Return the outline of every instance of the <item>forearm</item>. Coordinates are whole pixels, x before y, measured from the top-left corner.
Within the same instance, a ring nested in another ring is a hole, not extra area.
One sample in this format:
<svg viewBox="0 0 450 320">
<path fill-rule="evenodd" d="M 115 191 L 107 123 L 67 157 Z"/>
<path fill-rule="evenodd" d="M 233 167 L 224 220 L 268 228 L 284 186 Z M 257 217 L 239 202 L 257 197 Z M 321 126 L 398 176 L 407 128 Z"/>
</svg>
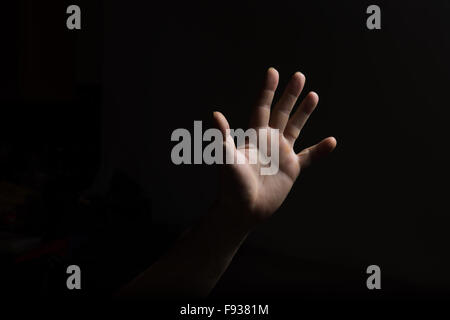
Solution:
<svg viewBox="0 0 450 320">
<path fill-rule="evenodd" d="M 183 235 L 169 252 L 145 271 L 132 282 L 119 292 L 120 296 L 136 296 L 171 297 L 175 296 L 204 297 L 208 295 L 226 269 L 250 230 L 250 224 L 243 222 L 235 212 L 228 212 L 224 207 L 215 205 L 205 217 L 195 226 Z"/>
</svg>

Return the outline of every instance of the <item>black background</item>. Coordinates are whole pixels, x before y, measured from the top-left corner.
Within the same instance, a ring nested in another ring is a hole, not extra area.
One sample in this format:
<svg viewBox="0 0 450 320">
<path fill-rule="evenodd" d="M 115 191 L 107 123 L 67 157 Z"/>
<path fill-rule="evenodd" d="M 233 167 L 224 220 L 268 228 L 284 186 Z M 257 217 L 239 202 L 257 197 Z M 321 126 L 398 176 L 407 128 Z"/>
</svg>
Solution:
<svg viewBox="0 0 450 320">
<path fill-rule="evenodd" d="M 171 133 L 177 128 L 193 129 L 194 120 L 204 120 L 204 127 L 211 125 L 212 111 L 223 111 L 233 128 L 245 127 L 266 69 L 271 66 L 279 69 L 282 89 L 294 71 L 302 71 L 307 79 L 305 92 L 316 90 L 321 100 L 298 142 L 298 150 L 333 134 L 339 145 L 331 157 L 302 174 L 282 207 L 271 219 L 252 234 L 213 293 L 213 297 L 330 297 L 392 297 L 445 295 L 450 285 L 448 243 L 447 175 L 447 135 L 450 38 L 450 6 L 447 1 L 377 1 L 337 1 L 243 2 L 236 6 L 193 2 L 158 4 L 139 1 L 78 1 L 82 11 L 82 31 L 68 31 L 65 24 L 67 1 L 18 1 L 4 6 L 2 19 L 1 132 L 1 179 L 37 190 L 42 197 L 16 232 L 43 236 L 44 243 L 63 239 L 70 244 L 52 272 L 47 261 L 37 263 L 43 271 L 30 274 L 28 264 L 13 264 L 9 270 L 20 280 L 25 272 L 34 281 L 30 295 L 51 294 L 65 284 L 64 267 L 69 263 L 80 264 L 87 275 L 87 293 L 107 295 L 152 262 L 144 253 L 163 250 L 158 243 L 170 243 L 162 233 L 176 234 L 206 212 L 215 197 L 216 169 L 205 165 L 175 166 L 170 161 Z M 366 268 L 373 263 L 382 269 L 382 291 L 375 293 L 366 290 Z M 366 29 L 366 7 L 378 3 L 382 13 L 382 30 Z M 41 284 L 42 272 L 52 279 L 43 291 Z M 19 285 L 29 287 L 28 279 Z"/>
</svg>

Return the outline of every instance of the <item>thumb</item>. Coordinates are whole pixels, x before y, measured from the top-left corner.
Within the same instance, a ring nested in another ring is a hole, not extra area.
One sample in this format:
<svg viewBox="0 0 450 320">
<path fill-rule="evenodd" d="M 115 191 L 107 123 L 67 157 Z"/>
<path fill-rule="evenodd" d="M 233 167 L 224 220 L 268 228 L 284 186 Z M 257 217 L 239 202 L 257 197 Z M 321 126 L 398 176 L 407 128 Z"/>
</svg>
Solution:
<svg viewBox="0 0 450 320">
<path fill-rule="evenodd" d="M 230 129 L 229 123 L 228 122 L 224 115 L 220 112 L 216 111 L 217 112 L 213 112 L 213 117 L 215 126 L 220 130 L 223 136 L 225 142 L 227 135 L 227 129 Z"/>
<path fill-rule="evenodd" d="M 230 128 L 229 124 L 227 120 L 224 115 L 220 112 L 216 111 L 217 112 L 213 112 L 214 123 L 217 128 L 221 131 L 223 138 L 225 153 L 225 157 L 229 162 L 232 158 L 235 164 L 236 162 L 236 147 L 234 143 L 234 140 L 230 134 L 229 130 Z"/>
</svg>

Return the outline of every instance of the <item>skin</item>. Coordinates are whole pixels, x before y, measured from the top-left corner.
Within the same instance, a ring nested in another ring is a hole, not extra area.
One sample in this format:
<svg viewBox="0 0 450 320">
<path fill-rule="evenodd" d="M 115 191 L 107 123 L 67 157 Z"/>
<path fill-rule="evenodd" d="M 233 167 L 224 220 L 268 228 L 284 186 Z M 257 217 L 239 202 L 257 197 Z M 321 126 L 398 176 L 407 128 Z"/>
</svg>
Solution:
<svg viewBox="0 0 450 320">
<path fill-rule="evenodd" d="M 328 154 L 336 147 L 336 140 L 331 136 L 297 154 L 294 150 L 294 144 L 306 122 L 318 103 L 318 95 L 313 92 L 308 93 L 295 112 L 290 114 L 305 84 L 305 76 L 298 71 L 293 75 L 279 101 L 271 109 L 280 74 L 273 68 L 268 68 L 264 84 L 250 120 L 250 127 L 256 130 L 266 128 L 269 141 L 271 130 L 279 129 L 279 171 L 273 175 L 260 175 L 261 164 L 237 163 L 222 165 L 221 190 L 217 199 L 207 215 L 194 227 L 186 231 L 169 252 L 121 290 L 118 294 L 123 297 L 206 297 L 210 292 L 228 266 L 236 252 L 251 230 L 259 224 L 267 220 L 282 204 L 302 170 Z M 232 137 L 226 132 L 230 127 L 224 115 L 215 111 L 213 115 L 217 127 L 224 134 L 224 151 L 243 159 L 248 159 L 250 153 L 255 152 L 257 147 L 248 144 L 236 147 Z"/>
</svg>

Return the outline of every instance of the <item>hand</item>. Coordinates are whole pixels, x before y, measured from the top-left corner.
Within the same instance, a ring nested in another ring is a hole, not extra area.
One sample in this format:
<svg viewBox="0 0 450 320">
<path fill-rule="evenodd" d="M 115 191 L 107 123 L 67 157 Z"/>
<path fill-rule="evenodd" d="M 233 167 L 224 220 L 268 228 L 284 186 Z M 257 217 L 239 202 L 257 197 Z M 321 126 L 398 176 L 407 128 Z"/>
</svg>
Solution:
<svg viewBox="0 0 450 320">
<path fill-rule="evenodd" d="M 269 68 L 267 73 L 263 89 L 251 117 L 250 127 L 258 131 L 266 128 L 269 142 L 271 131 L 279 128 L 279 171 L 273 175 L 261 175 L 260 169 L 262 165 L 259 161 L 255 164 L 251 164 L 247 160 L 244 165 L 236 163 L 223 165 L 221 192 L 218 201 L 219 205 L 226 207 L 229 214 L 235 214 L 255 223 L 265 220 L 273 214 L 281 205 L 302 170 L 329 153 L 336 147 L 336 141 L 333 137 L 329 137 L 297 154 L 293 148 L 302 128 L 318 103 L 318 95 L 311 91 L 301 103 L 293 115 L 289 116 L 305 84 L 305 76 L 299 72 L 293 75 L 282 96 L 271 112 L 271 105 L 278 82 L 279 77 L 278 72 L 273 68 Z M 223 134 L 225 153 L 233 152 L 237 158 L 248 159 L 250 153 L 255 152 L 258 147 L 247 143 L 241 146 L 236 147 L 234 140 L 227 131 L 230 127 L 224 115 L 216 111 L 213 116 L 217 126 Z"/>
</svg>

